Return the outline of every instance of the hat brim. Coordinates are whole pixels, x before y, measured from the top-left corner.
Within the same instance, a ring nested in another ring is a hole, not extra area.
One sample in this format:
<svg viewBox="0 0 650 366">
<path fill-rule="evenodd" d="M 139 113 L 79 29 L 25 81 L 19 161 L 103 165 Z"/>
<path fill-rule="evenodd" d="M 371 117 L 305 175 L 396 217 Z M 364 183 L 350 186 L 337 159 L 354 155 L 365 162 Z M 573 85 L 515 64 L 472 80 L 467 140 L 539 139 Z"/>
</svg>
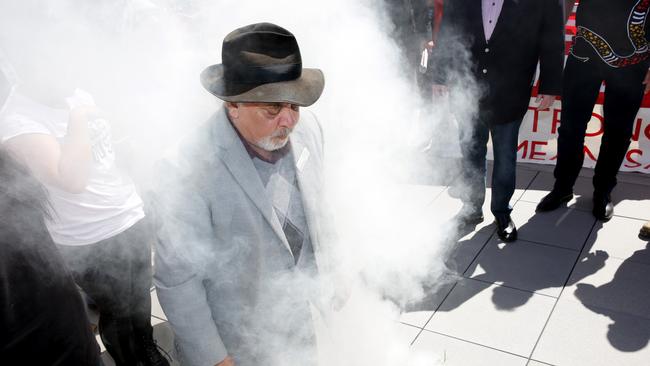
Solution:
<svg viewBox="0 0 650 366">
<path fill-rule="evenodd" d="M 215 96 L 225 101 L 232 102 L 255 102 L 278 103 L 289 103 L 301 106 L 309 106 L 315 103 L 320 97 L 324 88 L 324 77 L 323 72 L 319 69 L 303 68 L 300 77 L 294 80 L 270 83 L 252 86 L 247 84 L 231 85 L 226 88 L 222 64 L 219 64 L 210 66 L 203 70 L 200 77 L 201 82 L 205 89 Z"/>
</svg>

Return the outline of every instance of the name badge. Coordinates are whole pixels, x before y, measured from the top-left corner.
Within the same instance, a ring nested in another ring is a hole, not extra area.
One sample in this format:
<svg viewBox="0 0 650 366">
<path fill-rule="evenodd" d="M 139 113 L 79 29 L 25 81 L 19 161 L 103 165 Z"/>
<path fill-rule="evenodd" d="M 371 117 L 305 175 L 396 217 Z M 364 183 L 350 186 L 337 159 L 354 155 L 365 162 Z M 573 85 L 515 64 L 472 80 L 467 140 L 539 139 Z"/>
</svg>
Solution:
<svg viewBox="0 0 650 366">
<path fill-rule="evenodd" d="M 296 164 L 298 171 L 302 172 L 302 171 L 310 156 L 310 151 L 305 148 L 303 148 L 303 149 Z"/>
</svg>

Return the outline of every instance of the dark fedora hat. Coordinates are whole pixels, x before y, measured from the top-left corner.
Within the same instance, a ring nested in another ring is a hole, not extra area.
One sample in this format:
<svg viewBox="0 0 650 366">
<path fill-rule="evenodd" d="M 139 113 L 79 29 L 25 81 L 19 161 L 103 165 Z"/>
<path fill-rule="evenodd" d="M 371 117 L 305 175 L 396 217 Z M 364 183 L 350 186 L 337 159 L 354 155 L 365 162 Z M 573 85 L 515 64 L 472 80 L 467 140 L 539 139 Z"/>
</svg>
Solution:
<svg viewBox="0 0 650 366">
<path fill-rule="evenodd" d="M 236 29 L 225 37 L 222 47 L 222 63 L 207 67 L 201 74 L 202 85 L 211 93 L 220 99 L 231 102 L 277 102 L 290 103 L 302 106 L 310 106 L 318 100 L 324 88 L 324 77 L 322 71 L 318 69 L 303 68 L 300 51 L 294 35 L 282 27 L 269 23 L 256 23 Z"/>
</svg>

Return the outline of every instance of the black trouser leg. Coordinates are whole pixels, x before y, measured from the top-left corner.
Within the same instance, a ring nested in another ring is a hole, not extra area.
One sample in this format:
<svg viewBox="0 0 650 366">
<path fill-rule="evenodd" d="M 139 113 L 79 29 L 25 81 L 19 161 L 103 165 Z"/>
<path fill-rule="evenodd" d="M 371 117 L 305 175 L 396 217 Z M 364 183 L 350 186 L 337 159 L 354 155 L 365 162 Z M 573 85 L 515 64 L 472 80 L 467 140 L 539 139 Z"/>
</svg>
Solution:
<svg viewBox="0 0 650 366">
<path fill-rule="evenodd" d="M 605 81 L 606 85 L 604 107 L 604 133 L 602 137 L 599 155 L 593 179 L 594 190 L 595 194 L 605 195 L 610 194 L 617 182 L 616 176 L 630 145 L 635 119 L 642 102 L 644 93 L 644 85 L 642 84 L 647 68 L 644 64 L 640 64 L 620 69 L 612 69 L 607 72 Z"/>
<path fill-rule="evenodd" d="M 138 361 L 138 346 L 143 343 L 143 337 L 150 337 L 152 333 L 150 322 L 151 253 L 149 243 L 150 239 L 145 237 L 147 232 L 146 223 L 142 220 L 126 231 L 113 237 L 95 244 L 77 247 L 71 246 L 60 246 L 63 255 L 71 269 L 76 281 L 97 305 L 100 315 L 99 332 L 106 349 L 118 365 L 136 365 Z"/>
<path fill-rule="evenodd" d="M 486 164 L 487 144 L 489 137 L 489 127 L 483 122 L 479 120 L 471 126 L 467 126 L 467 130 L 461 127 L 460 131 L 462 160 L 462 173 L 468 194 L 464 194 L 460 197 L 464 204 L 472 206 L 480 211 L 485 200 L 486 188 L 486 172 L 487 168 Z"/>
<path fill-rule="evenodd" d="M 131 278 L 130 317 L 132 326 L 135 333 L 140 339 L 152 337 L 153 331 L 151 324 L 151 294 L 152 278 L 151 255 L 151 247 L 152 233 L 144 222 L 135 226 L 131 232 L 121 238 L 122 246 L 129 248 L 129 255 L 131 259 L 129 262 L 129 275 Z"/>
<path fill-rule="evenodd" d="M 584 162 L 584 142 L 587 125 L 592 116 L 593 109 L 598 96 L 603 77 L 599 68 L 593 62 L 581 62 L 572 57 L 568 56 L 564 74 L 562 102 L 561 123 L 559 128 L 557 160 L 554 172 L 555 180 L 554 190 L 563 193 L 571 192 Z"/>
</svg>

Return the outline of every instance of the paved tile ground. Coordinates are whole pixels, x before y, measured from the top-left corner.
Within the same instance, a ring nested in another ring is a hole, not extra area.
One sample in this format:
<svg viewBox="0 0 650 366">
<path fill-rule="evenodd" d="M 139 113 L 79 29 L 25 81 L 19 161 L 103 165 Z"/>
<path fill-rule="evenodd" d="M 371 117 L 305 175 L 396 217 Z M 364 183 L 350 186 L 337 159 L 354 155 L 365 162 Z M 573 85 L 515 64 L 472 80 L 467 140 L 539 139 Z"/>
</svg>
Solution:
<svg viewBox="0 0 650 366">
<path fill-rule="evenodd" d="M 650 176 L 622 172 L 613 197 L 615 204 L 615 217 L 605 224 L 595 220 L 591 214 L 591 170 L 584 169 L 576 185 L 576 197 L 565 207 L 549 213 L 535 214 L 536 203 L 553 187 L 552 167 L 527 164 L 519 164 L 517 190 L 513 199 L 513 219 L 519 228 L 519 240 L 509 244 L 501 243 L 495 233 L 494 224 L 479 227 L 461 239 L 451 259 L 456 265 L 450 267 L 460 275 L 456 283 L 444 286 L 423 302 L 428 305 L 402 315 L 400 322 L 423 329 L 412 343 L 413 349 L 432 349 L 445 354 L 445 365 L 520 365 L 537 366 L 649 365 L 650 360 L 650 244 L 638 238 L 638 230 L 650 217 Z M 459 201 L 450 197 L 447 190 L 431 204 L 454 209 L 460 207 Z"/>
<path fill-rule="evenodd" d="M 517 190 L 513 199 L 513 218 L 520 230 L 519 241 L 508 244 L 501 243 L 495 233 L 488 202 L 485 207 L 486 221 L 460 239 L 447 261 L 457 280 L 439 287 L 420 303 L 405 310 L 400 319 L 412 349 L 432 351 L 439 355 L 444 365 L 481 366 L 546 366 L 649 365 L 650 360 L 650 244 L 636 237 L 641 226 L 650 217 L 650 175 L 620 173 L 619 184 L 613 196 L 616 217 L 606 223 L 597 222 L 590 213 L 592 170 L 584 169 L 576 185 L 576 197 L 566 207 L 550 213 L 535 214 L 536 203 L 553 187 L 552 167 L 527 164 L 519 164 Z M 406 185 L 406 199 L 417 199 L 427 192 L 434 192 L 423 204 L 454 214 L 460 206 L 459 200 L 451 196 L 448 185 Z M 152 321 L 158 341 L 166 350 L 171 350 L 171 333 L 153 291 Z"/>
</svg>

